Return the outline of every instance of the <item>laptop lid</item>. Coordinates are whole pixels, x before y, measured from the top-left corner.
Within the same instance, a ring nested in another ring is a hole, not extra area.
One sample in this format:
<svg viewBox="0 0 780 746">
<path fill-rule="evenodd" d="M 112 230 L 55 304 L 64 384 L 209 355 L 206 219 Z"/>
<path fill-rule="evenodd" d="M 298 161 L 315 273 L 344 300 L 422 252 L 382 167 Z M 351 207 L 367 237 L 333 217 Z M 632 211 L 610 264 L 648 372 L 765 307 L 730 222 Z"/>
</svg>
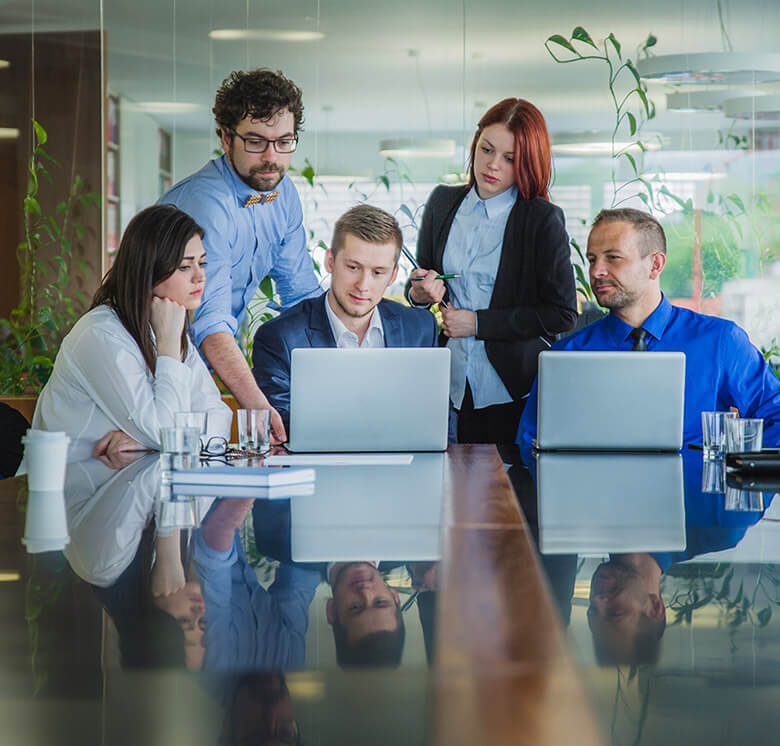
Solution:
<svg viewBox="0 0 780 746">
<path fill-rule="evenodd" d="M 370 349 L 302 348 L 293 350 L 291 355 L 290 438 L 289 449 L 295 452 L 442 451 L 446 449 L 449 405 L 450 351 L 446 348 L 392 348 Z"/>
<path fill-rule="evenodd" d="M 541 450 L 678 450 L 682 447 L 685 369 L 685 354 L 680 352 L 570 351 L 550 351 L 541 352 L 539 358 L 537 433 L 537 447 Z"/>
</svg>

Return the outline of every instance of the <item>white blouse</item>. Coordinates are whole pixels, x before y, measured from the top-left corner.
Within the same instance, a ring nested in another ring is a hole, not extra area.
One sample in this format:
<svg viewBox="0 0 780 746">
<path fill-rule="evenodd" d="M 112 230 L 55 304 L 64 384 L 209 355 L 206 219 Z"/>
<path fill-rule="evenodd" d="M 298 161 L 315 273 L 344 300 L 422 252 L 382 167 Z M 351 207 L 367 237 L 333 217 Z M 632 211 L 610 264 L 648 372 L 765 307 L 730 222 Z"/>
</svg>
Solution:
<svg viewBox="0 0 780 746">
<path fill-rule="evenodd" d="M 174 426 L 174 413 L 181 411 L 206 411 L 208 415 L 207 435 L 229 436 L 232 414 L 193 344 L 189 344 L 184 363 L 167 356 L 157 357 L 155 375 L 149 371 L 137 344 L 110 307 L 102 305 L 85 314 L 64 339 L 56 359 L 52 375 L 38 399 L 33 419 L 33 428 L 67 433 L 71 439 L 68 461 L 79 461 L 90 457 L 97 441 L 111 430 L 121 430 L 148 449 L 160 449 L 160 427 Z"/>
</svg>

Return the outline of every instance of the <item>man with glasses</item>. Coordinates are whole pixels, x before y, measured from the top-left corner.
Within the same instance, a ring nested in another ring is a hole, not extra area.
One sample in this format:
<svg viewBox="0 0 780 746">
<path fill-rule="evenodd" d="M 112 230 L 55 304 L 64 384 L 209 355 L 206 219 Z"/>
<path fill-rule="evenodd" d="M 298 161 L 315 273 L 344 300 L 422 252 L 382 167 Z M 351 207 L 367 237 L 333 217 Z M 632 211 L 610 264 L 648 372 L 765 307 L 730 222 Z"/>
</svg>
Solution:
<svg viewBox="0 0 780 746">
<path fill-rule="evenodd" d="M 192 333 L 195 343 L 243 408 L 262 409 L 271 407 L 258 385 L 235 339 L 258 285 L 268 274 L 273 278 L 284 309 L 321 293 L 307 249 L 300 200 L 292 180 L 286 176 L 304 116 L 300 89 L 280 72 L 260 69 L 231 73 L 218 89 L 213 110 L 224 155 L 206 164 L 201 170 L 176 184 L 159 201 L 174 204 L 194 218 L 203 228 L 207 262 L 204 298 L 193 319 Z M 279 413 L 272 409 L 272 435 L 279 443 L 287 439 Z"/>
</svg>

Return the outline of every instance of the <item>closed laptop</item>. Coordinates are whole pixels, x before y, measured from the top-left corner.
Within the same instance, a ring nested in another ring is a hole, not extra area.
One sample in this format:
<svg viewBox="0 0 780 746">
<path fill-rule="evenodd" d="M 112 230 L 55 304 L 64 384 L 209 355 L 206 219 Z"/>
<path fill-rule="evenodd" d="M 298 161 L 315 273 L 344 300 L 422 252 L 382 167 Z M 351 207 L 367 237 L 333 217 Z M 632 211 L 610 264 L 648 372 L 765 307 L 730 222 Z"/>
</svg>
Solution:
<svg viewBox="0 0 780 746">
<path fill-rule="evenodd" d="M 291 357 L 290 434 L 289 450 L 296 452 L 441 451 L 446 450 L 449 404 L 450 352 L 447 348 L 392 348 L 370 349 L 303 348 L 293 350 Z"/>
<path fill-rule="evenodd" d="M 685 372 L 685 354 L 680 352 L 550 351 L 539 353 L 537 432 L 536 447 L 541 450 L 679 450 L 682 446 Z"/>
</svg>

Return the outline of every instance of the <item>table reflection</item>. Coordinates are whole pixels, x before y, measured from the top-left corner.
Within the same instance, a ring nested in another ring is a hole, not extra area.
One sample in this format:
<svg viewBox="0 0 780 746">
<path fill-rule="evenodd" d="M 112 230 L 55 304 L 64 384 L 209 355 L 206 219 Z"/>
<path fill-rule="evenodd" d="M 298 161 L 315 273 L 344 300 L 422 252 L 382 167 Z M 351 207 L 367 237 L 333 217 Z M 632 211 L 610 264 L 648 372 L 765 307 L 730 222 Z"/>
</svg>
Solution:
<svg viewBox="0 0 780 746">
<path fill-rule="evenodd" d="M 679 455 L 619 454 L 544 454 L 539 457 L 528 479 L 517 473 L 512 478 L 524 507 L 533 519 L 545 568 L 594 699 L 598 702 L 613 743 L 733 743 L 734 728 L 750 730 L 755 743 L 775 743 L 777 717 L 765 718 L 757 691 L 752 701 L 747 692 L 757 687 L 779 687 L 780 631 L 776 613 L 780 600 L 780 508 L 776 494 L 780 481 L 727 473 L 722 463 L 704 462 L 701 453 L 688 450 Z M 592 665 L 616 671 L 613 685 L 602 675 L 587 673 Z M 697 707 L 683 704 L 691 696 L 697 696 Z M 733 706 L 739 700 L 744 712 Z"/>
<path fill-rule="evenodd" d="M 432 655 L 444 454 L 420 454 L 410 466 L 319 468 L 314 495 L 271 500 L 242 497 L 236 489 L 231 497 L 179 495 L 160 481 L 159 457 L 149 453 L 118 470 L 96 459 L 69 465 L 64 492 L 71 537 L 65 555 L 74 573 L 90 584 L 116 627 L 122 664 L 127 667 L 178 667 L 222 675 L 245 671 L 286 671 L 320 667 L 329 659 L 322 651 L 322 629 L 332 632 L 335 661 L 339 666 L 399 666 L 404 655 L 407 625 L 411 622 L 423 642 L 407 665 L 430 662 Z M 192 504 L 193 525 L 188 529 L 166 526 L 166 510 L 178 503 Z M 307 640 L 316 639 L 316 656 L 307 658 Z"/>
</svg>

